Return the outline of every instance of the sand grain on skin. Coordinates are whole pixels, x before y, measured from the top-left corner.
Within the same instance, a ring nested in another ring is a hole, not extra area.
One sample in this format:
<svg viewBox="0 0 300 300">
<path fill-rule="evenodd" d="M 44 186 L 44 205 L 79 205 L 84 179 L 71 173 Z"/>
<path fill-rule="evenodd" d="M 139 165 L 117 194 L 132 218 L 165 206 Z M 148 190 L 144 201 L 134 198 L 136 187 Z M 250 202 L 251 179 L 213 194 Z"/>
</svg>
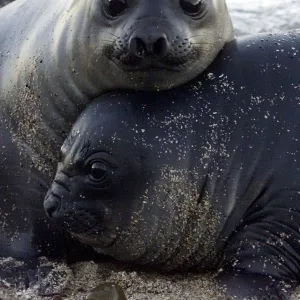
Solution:
<svg viewBox="0 0 300 300">
<path fill-rule="evenodd" d="M 169 275 L 165 275 L 134 270 L 134 269 L 110 263 L 105 263 L 83 262 L 68 266 L 62 263 L 53 263 L 43 259 L 42 265 L 47 266 L 52 266 L 53 270 L 39 283 L 27 289 L 15 288 L 14 285 L 0 280 L 0 300 L 85 300 L 89 292 L 98 285 L 105 282 L 119 284 L 125 291 L 128 300 L 230 300 L 222 292 L 213 279 L 213 275 L 205 275 L 188 273 L 184 274 Z M 290 300 L 300 300 L 300 288 L 298 288 L 292 296 Z M 3 264 L 7 264 L 7 259 L 0 259 L 0 269 Z M 20 265 L 20 263 L 9 258 L 10 265 L 13 261 L 16 265 Z"/>
</svg>

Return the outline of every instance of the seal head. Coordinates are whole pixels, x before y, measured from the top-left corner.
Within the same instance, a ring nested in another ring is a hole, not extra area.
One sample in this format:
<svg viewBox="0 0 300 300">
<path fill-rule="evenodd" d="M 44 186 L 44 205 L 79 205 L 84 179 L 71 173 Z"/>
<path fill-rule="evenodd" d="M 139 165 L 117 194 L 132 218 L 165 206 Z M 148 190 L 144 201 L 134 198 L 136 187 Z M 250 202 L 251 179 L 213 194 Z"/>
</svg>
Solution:
<svg viewBox="0 0 300 300">
<path fill-rule="evenodd" d="M 44 202 L 44 207 L 48 216 L 60 226 L 67 230 L 82 242 L 90 245 L 98 252 L 110 255 L 119 260 L 141 264 L 148 264 L 164 269 L 170 269 L 193 266 L 201 262 L 201 267 L 206 268 L 205 261 L 211 266 L 215 254 L 215 243 L 218 224 L 218 218 L 211 205 L 203 195 L 203 178 L 198 176 L 197 167 L 191 168 L 189 155 L 185 155 L 190 142 L 189 138 L 179 145 L 173 145 L 175 135 L 179 137 L 181 133 L 176 126 L 170 127 L 168 131 L 161 130 L 161 126 L 165 126 L 165 116 L 159 121 L 160 108 L 152 117 L 154 121 L 148 124 L 146 112 L 140 112 L 143 107 L 131 108 L 141 101 L 140 96 L 132 102 L 122 99 L 121 105 L 110 99 L 102 99 L 88 107 L 77 121 L 71 133 L 62 147 L 62 160 L 59 164 L 56 175 Z"/>
<path fill-rule="evenodd" d="M 76 57 L 74 61 L 87 67 L 92 83 L 96 80 L 101 81 L 97 86 L 103 86 L 103 82 L 112 89 L 121 88 L 126 88 L 142 90 L 152 90 L 167 89 L 189 81 L 208 67 L 225 44 L 233 39 L 233 31 L 230 17 L 224 0 L 180 0 L 176 1 L 170 0 L 165 1 L 155 0 L 102 0 L 92 1 L 74 2 L 74 10 L 77 14 L 76 18 L 86 20 L 72 25 L 72 29 L 85 34 L 77 41 L 72 39 L 73 44 L 70 49 L 70 54 L 80 51 L 82 57 L 82 44 L 86 45 L 86 54 L 83 58 L 84 63 Z M 74 70 L 80 71 L 75 65 Z"/>
</svg>

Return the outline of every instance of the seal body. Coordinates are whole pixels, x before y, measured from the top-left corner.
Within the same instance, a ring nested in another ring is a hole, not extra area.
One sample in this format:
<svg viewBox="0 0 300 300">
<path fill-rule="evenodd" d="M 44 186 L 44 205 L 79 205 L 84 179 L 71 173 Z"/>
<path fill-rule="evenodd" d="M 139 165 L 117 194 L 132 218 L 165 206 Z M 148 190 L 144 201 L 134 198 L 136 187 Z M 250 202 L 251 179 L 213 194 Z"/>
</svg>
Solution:
<svg viewBox="0 0 300 300">
<path fill-rule="evenodd" d="M 111 89 L 167 89 L 185 82 L 202 72 L 214 59 L 225 43 L 233 39 L 232 27 L 225 2 L 220 0 L 175 2 L 166 1 L 98 0 L 75 0 L 59 1 L 37 0 L 20 0 L 10 4 L 0 10 L 0 104 L 3 115 L 0 121 L 7 132 L 7 140 L 13 142 L 14 152 L 18 155 L 13 160 L 19 168 L 19 160 L 26 160 L 24 167 L 29 172 L 43 174 L 44 180 L 48 183 L 54 172 L 60 147 L 67 133 L 83 108 L 94 98 Z M 5 250 L 0 250 L 0 255 L 19 257 L 19 250 L 7 241 L 13 236 L 21 241 L 21 236 L 29 238 L 22 238 L 22 249 L 36 249 L 32 251 L 23 251 L 24 258 L 32 257 L 32 253 L 44 253 L 36 246 L 38 238 L 31 234 L 35 227 L 34 219 L 44 213 L 40 197 L 26 197 L 9 201 L 8 205 L 1 200 L 0 207 L 2 214 L 0 221 L 0 228 L 10 227 L 15 229 L 13 233 L 5 229 L 0 234 L 0 241 L 5 240 Z M 23 190 L 35 190 L 31 182 L 21 179 Z M 13 155 L 11 151 L 3 151 L 1 158 Z M 13 176 L 8 183 L 12 183 L 11 193 L 13 194 L 15 180 Z M 52 236 L 44 230 L 42 236 Z M 20 202 L 24 206 L 24 210 L 20 208 Z M 12 203 L 17 204 L 14 209 Z M 46 224 L 46 215 L 43 222 Z"/>
<path fill-rule="evenodd" d="M 98 252 L 108 254 L 119 260 L 154 267 L 165 270 L 195 268 L 201 271 L 222 267 L 218 279 L 225 284 L 229 293 L 241 299 L 248 297 L 287 299 L 287 286 L 281 288 L 280 283 L 286 283 L 290 286 L 299 281 L 300 269 L 299 219 L 300 205 L 300 169 L 298 165 L 300 157 L 300 77 L 300 32 L 292 32 L 284 35 L 265 35 L 240 40 L 227 45 L 224 51 L 206 72 L 190 83 L 170 91 L 154 92 L 142 92 L 107 95 L 98 99 L 89 106 L 78 119 L 62 148 L 62 160 L 59 164 L 56 175 L 44 202 L 44 206 L 49 217 L 84 243 L 89 244 Z"/>
</svg>

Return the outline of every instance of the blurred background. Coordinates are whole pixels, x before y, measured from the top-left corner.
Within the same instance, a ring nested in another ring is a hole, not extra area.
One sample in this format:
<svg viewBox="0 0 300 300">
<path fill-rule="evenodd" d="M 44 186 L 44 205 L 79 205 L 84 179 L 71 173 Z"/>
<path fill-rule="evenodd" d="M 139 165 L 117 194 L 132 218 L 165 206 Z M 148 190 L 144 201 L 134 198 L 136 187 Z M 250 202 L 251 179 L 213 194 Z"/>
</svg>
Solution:
<svg viewBox="0 0 300 300">
<path fill-rule="evenodd" d="M 227 0 L 228 7 L 231 15 L 237 36 L 262 32 L 266 32 L 287 31 L 285 30 L 300 28 L 300 0 Z"/>
<path fill-rule="evenodd" d="M 300 0 L 226 0 L 230 11 L 237 36 L 257 33 L 262 32 L 287 31 L 285 30 L 300 28 Z M 13 0 L 0 0 L 0 7 L 12 1 Z M 51 1 L 58 1 L 56 0 L 48 0 Z"/>
</svg>

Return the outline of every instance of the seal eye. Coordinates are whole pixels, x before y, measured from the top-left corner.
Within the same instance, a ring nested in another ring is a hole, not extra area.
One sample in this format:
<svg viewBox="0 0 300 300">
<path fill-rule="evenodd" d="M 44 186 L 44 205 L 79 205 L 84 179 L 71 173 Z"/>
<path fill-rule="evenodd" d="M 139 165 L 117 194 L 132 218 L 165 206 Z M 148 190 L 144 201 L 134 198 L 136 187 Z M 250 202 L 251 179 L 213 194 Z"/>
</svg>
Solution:
<svg viewBox="0 0 300 300">
<path fill-rule="evenodd" d="M 93 161 L 90 166 L 89 175 L 90 179 L 94 181 L 101 182 L 105 180 L 107 178 L 108 174 L 108 167 L 104 162 L 100 161 Z"/>
<path fill-rule="evenodd" d="M 202 13 L 203 10 L 204 0 L 180 0 L 180 5 L 184 12 L 187 14 L 191 16 L 196 16 Z"/>
<path fill-rule="evenodd" d="M 105 0 L 105 5 L 106 11 L 110 16 L 115 17 L 116 17 L 123 13 L 128 6 L 127 4 L 127 0 Z"/>
</svg>

